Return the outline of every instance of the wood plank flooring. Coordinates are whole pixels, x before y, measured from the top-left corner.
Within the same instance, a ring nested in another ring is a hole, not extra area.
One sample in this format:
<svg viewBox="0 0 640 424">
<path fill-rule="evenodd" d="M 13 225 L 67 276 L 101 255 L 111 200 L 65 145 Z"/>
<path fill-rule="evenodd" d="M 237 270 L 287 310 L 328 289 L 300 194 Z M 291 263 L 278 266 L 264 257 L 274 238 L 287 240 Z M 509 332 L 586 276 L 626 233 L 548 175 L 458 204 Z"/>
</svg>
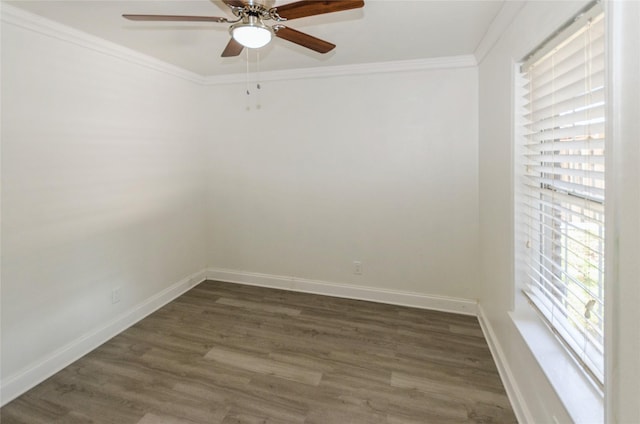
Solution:
<svg viewBox="0 0 640 424">
<path fill-rule="evenodd" d="M 467 316 L 352 300 L 208 281 L 199 285 L 7 405 L 0 410 L 1 424 L 78 423 L 156 424 L 246 424 L 269 423 L 329 424 L 500 423 L 516 423 L 515 418 L 476 318 Z"/>
</svg>

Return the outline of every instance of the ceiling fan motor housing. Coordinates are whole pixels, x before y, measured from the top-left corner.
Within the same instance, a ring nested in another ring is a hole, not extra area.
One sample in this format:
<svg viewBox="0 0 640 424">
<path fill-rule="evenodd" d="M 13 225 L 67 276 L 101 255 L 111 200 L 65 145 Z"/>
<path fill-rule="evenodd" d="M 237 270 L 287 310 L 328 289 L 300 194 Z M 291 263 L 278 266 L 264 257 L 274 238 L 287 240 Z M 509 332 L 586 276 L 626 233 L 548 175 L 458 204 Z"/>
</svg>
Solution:
<svg viewBox="0 0 640 424">
<path fill-rule="evenodd" d="M 274 6 L 275 2 L 275 0 L 246 0 L 245 3 L 249 6 L 260 6 L 265 9 L 270 9 Z"/>
</svg>

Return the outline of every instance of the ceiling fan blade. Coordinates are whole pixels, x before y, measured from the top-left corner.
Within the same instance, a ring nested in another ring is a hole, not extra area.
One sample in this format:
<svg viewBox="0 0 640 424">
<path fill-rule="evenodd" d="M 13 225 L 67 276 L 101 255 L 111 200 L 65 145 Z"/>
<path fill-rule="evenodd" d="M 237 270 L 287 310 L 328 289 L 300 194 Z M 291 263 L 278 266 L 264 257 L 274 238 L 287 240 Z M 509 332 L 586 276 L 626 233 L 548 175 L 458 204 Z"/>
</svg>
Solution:
<svg viewBox="0 0 640 424">
<path fill-rule="evenodd" d="M 327 53 L 337 46 L 336 45 L 312 36 L 307 34 L 285 26 L 279 26 L 275 33 L 276 36 L 283 39 L 313 50 L 320 53 Z"/>
<path fill-rule="evenodd" d="M 335 12 L 364 7 L 364 0 L 303 0 L 276 7 L 276 11 L 279 16 L 288 20 L 315 15 Z"/>
<path fill-rule="evenodd" d="M 126 19 L 137 21 L 181 21 L 204 22 L 213 22 L 222 23 L 229 21 L 225 18 L 221 17 L 203 16 L 191 16 L 169 15 L 151 15 L 129 14 L 123 14 L 122 16 Z"/>
<path fill-rule="evenodd" d="M 230 39 L 227 45 L 221 55 L 221 57 L 230 57 L 237 56 L 241 53 L 243 49 L 243 45 L 237 42 L 234 38 L 230 38 Z"/>
</svg>

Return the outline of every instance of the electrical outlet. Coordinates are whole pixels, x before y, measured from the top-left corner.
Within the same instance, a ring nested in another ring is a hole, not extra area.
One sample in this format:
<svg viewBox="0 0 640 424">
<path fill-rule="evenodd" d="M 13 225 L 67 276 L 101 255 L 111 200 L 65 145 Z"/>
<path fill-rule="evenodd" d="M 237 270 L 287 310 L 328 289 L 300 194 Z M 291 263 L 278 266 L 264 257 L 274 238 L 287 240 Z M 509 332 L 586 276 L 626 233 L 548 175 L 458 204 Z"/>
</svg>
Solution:
<svg viewBox="0 0 640 424">
<path fill-rule="evenodd" d="M 116 303 L 120 302 L 121 298 L 120 288 L 118 287 L 119 288 L 115 288 L 112 290 L 111 299 L 112 304 L 116 304 Z"/>
<path fill-rule="evenodd" d="M 358 275 L 362 275 L 363 271 L 363 269 L 362 262 L 358 261 L 354 261 L 353 264 L 353 274 Z"/>
</svg>

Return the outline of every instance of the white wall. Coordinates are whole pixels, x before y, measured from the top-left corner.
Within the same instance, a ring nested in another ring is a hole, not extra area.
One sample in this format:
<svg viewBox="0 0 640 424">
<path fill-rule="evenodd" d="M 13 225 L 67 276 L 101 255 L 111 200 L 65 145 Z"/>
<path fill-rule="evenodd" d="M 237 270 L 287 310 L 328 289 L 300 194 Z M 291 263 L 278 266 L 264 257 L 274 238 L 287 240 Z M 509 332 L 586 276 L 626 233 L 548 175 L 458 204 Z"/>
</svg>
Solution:
<svg viewBox="0 0 640 424">
<path fill-rule="evenodd" d="M 1 355 L 2 403 L 19 394 L 170 297 L 194 282 L 192 274 L 209 267 L 284 275 L 420 294 L 472 299 L 477 296 L 478 201 L 477 191 L 477 69 L 467 62 L 464 68 L 265 82 L 259 98 L 246 98 L 242 85 L 204 86 L 159 70 L 157 66 L 84 35 L 4 8 L 2 31 L 2 252 Z M 363 261 L 363 275 L 352 274 L 353 260 Z M 112 291 L 118 287 L 122 301 L 112 305 Z"/>
<path fill-rule="evenodd" d="M 243 84 L 210 87 L 210 117 L 223 116 L 225 120 L 211 119 L 210 131 L 214 135 L 209 152 L 209 241 L 208 262 L 211 267 L 278 275 L 369 287 L 472 299 L 478 295 L 477 90 L 477 68 L 432 70 L 263 82 L 260 94 L 252 87 L 252 96 L 246 96 Z M 352 261 L 363 263 L 363 275 L 353 275 Z"/>
<path fill-rule="evenodd" d="M 203 86 L 90 49 L 2 22 L 2 216 L 1 377 L 4 383 L 115 319 L 205 266 L 460 298 L 478 298 L 533 422 L 570 421 L 568 414 L 508 316 L 513 307 L 511 156 L 511 75 L 513 60 L 518 60 L 584 3 L 580 2 L 530 2 L 484 59 L 479 70 L 473 67 L 264 82 L 260 95 L 245 96 L 243 85 Z M 614 342 L 610 343 L 609 422 L 639 422 L 640 370 L 638 322 L 639 193 L 638 108 L 638 3 L 609 2 L 617 17 L 618 58 L 617 93 L 622 96 L 616 110 L 624 140 L 615 154 L 621 170 L 615 175 L 619 225 L 615 241 L 620 247 L 617 291 L 613 292 L 620 306 L 608 316 Z M 363 261 L 363 276 L 353 275 L 352 260 Z M 122 302 L 111 305 L 111 290 L 120 287 Z"/>
<path fill-rule="evenodd" d="M 583 411 L 589 411 L 593 405 L 577 402 L 565 407 L 516 327 L 510 313 L 521 305 L 522 297 L 514 288 L 513 255 L 514 246 L 513 217 L 512 105 L 513 99 L 512 78 L 513 66 L 588 2 L 528 2 L 480 63 L 479 70 L 480 98 L 479 121 L 479 173 L 481 277 L 480 303 L 488 325 L 493 331 L 493 341 L 502 353 L 503 366 L 509 371 L 510 383 L 515 385 L 527 418 L 534 423 L 569 422 Z M 624 83 L 618 78 L 619 89 L 626 97 L 626 104 L 609 118 L 621 118 L 624 140 L 610 138 L 614 143 L 607 148 L 620 160 L 624 158 L 626 168 L 614 171 L 619 175 L 607 182 L 611 194 L 609 209 L 623 205 L 622 217 L 608 227 L 613 230 L 608 235 L 615 246 L 619 237 L 624 241 L 616 255 L 624 260 L 625 277 L 618 280 L 609 273 L 608 322 L 608 361 L 615 373 L 608 374 L 606 401 L 607 422 L 634 423 L 640 422 L 637 400 L 640 393 L 640 361 L 637 328 L 640 317 L 637 306 L 640 301 L 637 279 L 638 237 L 638 217 L 640 213 L 638 198 L 638 117 L 638 10 L 619 14 L 629 19 L 623 31 L 619 21 L 609 20 L 609 28 L 615 27 L 625 34 L 617 37 L 618 58 L 625 57 L 634 68 L 626 70 Z M 608 2 L 606 7 L 637 7 L 637 2 Z M 586 422 L 602 422 L 603 416 L 591 416 Z M 621 39 L 634 40 L 622 45 Z M 554 376 L 562 380 L 563 374 Z"/>
<path fill-rule="evenodd" d="M 639 327 L 640 319 L 640 225 L 640 1 L 612 1 L 607 3 L 609 32 L 610 100 L 609 108 L 610 126 L 608 130 L 612 135 L 611 155 L 607 164 L 611 170 L 607 184 L 611 191 L 611 206 L 607 219 L 614 223 L 608 247 L 613 256 L 611 274 L 613 283 L 610 290 L 606 293 L 614 306 L 608 309 L 606 317 L 609 342 L 606 353 L 608 357 L 608 401 L 607 422 L 628 423 L 640 423 L 640 331 Z"/>
<path fill-rule="evenodd" d="M 35 367 L 52 354 L 80 340 L 185 277 L 205 267 L 204 208 L 204 186 L 199 91 L 194 83 L 87 48 L 5 22 L 2 26 L 2 317 L 2 385 Z M 111 304 L 111 291 L 120 287 L 121 303 Z"/>
</svg>

